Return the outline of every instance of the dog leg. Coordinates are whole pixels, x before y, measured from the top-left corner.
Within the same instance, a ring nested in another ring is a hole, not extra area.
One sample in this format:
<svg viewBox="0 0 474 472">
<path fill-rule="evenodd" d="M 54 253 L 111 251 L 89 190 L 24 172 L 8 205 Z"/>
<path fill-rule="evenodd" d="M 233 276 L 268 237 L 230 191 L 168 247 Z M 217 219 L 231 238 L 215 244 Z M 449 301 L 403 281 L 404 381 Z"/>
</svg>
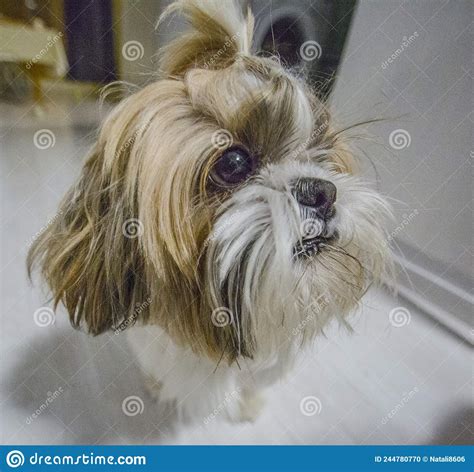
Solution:
<svg viewBox="0 0 474 472">
<path fill-rule="evenodd" d="M 244 422 L 249 422 L 254 423 L 257 419 L 263 409 L 265 402 L 264 397 L 260 390 L 247 389 L 243 389 L 241 394 L 239 416 L 239 421 Z"/>
</svg>

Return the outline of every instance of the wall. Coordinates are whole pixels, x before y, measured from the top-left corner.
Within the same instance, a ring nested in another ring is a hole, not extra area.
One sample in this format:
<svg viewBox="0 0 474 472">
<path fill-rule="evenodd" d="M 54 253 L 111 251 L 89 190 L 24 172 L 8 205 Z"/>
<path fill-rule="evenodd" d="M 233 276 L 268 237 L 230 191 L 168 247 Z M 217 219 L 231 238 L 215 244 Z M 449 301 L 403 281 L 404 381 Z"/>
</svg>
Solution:
<svg viewBox="0 0 474 472">
<path fill-rule="evenodd" d="M 472 286 L 472 181 L 471 165 L 473 154 L 472 139 L 472 34 L 469 27 L 472 20 L 473 3 L 468 0 L 448 1 L 435 0 L 399 1 L 377 1 L 361 0 L 358 4 L 332 102 L 338 118 L 343 125 L 372 118 L 386 118 L 385 122 L 363 127 L 356 132 L 370 135 L 370 141 L 362 140 L 362 147 L 376 166 L 382 191 L 394 199 L 396 218 L 392 231 L 408 261 L 406 265 L 413 284 L 402 276 L 402 291 L 407 290 L 420 301 L 438 305 L 440 310 L 466 320 L 473 316 L 469 291 Z M 444 304 L 445 292 L 455 296 Z"/>
<path fill-rule="evenodd" d="M 152 79 L 157 70 L 156 57 L 158 46 L 157 36 L 155 28 L 162 8 L 160 0 L 114 0 L 113 3 L 116 45 L 116 55 L 119 71 L 120 79 L 135 85 L 144 85 Z"/>
</svg>

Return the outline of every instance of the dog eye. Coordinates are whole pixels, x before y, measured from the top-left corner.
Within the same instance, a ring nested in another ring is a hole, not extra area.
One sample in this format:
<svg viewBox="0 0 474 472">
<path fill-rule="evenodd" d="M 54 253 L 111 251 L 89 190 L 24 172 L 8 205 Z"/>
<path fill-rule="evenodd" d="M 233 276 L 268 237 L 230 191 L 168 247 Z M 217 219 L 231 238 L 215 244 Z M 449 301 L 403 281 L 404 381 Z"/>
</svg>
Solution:
<svg viewBox="0 0 474 472">
<path fill-rule="evenodd" d="M 214 183 L 219 186 L 230 186 L 238 184 L 242 182 L 254 172 L 256 165 L 255 159 L 249 152 L 242 148 L 235 147 L 227 150 L 219 157 L 211 171 L 210 176 Z"/>
</svg>

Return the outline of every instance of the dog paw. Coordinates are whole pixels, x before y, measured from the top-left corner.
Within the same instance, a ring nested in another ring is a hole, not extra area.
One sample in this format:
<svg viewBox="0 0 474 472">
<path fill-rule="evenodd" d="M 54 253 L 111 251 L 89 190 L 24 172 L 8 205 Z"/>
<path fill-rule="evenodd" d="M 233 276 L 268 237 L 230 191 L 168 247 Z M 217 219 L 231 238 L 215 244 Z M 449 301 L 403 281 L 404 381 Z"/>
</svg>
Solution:
<svg viewBox="0 0 474 472">
<path fill-rule="evenodd" d="M 147 375 L 145 378 L 145 387 L 148 393 L 153 400 L 158 401 L 160 397 L 160 393 L 162 388 L 162 383 L 158 381 L 157 381 L 152 377 Z"/>
<path fill-rule="evenodd" d="M 264 407 L 265 401 L 263 396 L 260 392 L 250 391 L 243 390 L 240 405 L 239 417 L 239 421 L 244 422 L 255 422 Z"/>
</svg>

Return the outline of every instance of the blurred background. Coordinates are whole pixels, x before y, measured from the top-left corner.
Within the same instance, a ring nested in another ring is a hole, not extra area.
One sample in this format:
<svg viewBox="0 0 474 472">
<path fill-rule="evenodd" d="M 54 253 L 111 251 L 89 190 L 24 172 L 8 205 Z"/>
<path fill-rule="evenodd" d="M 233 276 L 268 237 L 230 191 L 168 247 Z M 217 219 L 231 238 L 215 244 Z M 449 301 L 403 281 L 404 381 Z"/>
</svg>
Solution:
<svg viewBox="0 0 474 472">
<path fill-rule="evenodd" d="M 59 200 L 76 177 L 103 118 L 123 95 L 154 80 L 157 72 L 157 50 L 184 28 L 179 18 L 167 19 L 158 31 L 154 28 L 167 0 L 0 0 L 0 164 L 2 187 L 0 404 L 3 412 L 0 426 L 2 443 L 116 443 L 423 444 L 471 443 L 473 439 L 472 374 L 473 308 L 472 141 L 472 28 L 474 4 L 469 0 L 298 0 L 251 0 L 256 21 L 255 46 L 262 54 L 278 54 L 289 67 L 305 74 L 328 103 L 340 128 L 376 119 L 384 120 L 354 128 L 354 144 L 365 172 L 393 202 L 396 217 L 389 231 L 400 271 L 397 296 L 372 289 L 353 318 L 354 334 L 348 334 L 333 326 L 302 359 L 292 375 L 269 392 L 267 408 L 255 424 L 227 425 L 220 417 L 184 428 L 176 423 L 173 413 L 156 406 L 144 390 L 137 368 L 123 337 L 106 334 L 93 339 L 71 329 L 62 310 L 54 315 L 46 292 L 28 283 L 25 270 L 25 255 L 32 243 L 54 218 Z M 131 396 L 140 398 L 142 409 L 132 417 L 123 413 L 123 401 Z M 119 80 L 128 84 L 101 102 L 99 93 L 103 86 Z M 301 407 L 306 399 L 317 399 L 318 408 L 309 414 Z"/>
</svg>

